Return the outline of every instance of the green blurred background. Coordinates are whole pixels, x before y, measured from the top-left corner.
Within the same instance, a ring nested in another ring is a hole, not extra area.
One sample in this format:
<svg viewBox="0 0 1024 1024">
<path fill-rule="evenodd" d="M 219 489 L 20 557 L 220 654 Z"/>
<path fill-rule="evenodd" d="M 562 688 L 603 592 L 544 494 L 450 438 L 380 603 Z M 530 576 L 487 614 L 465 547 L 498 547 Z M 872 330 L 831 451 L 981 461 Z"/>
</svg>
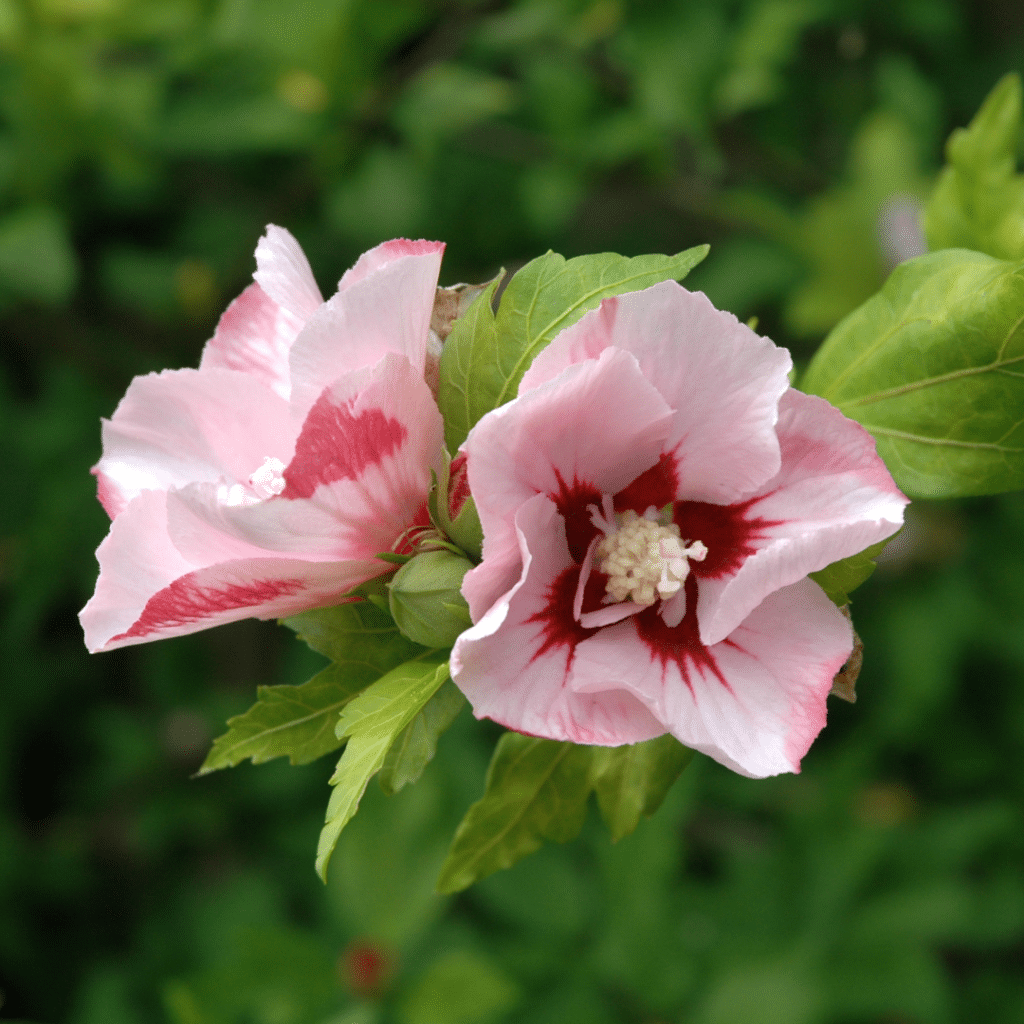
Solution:
<svg viewBox="0 0 1024 1024">
<path fill-rule="evenodd" d="M 0 0 L 0 665 L 0 1019 L 52 1024 L 867 1024 L 1024 1021 L 1024 508 L 1021 494 L 920 507 L 853 609 L 868 650 L 856 706 L 837 705 L 799 775 L 752 782 L 698 758 L 657 816 L 615 847 L 593 820 L 577 843 L 547 849 L 452 900 L 433 896 L 432 883 L 455 823 L 479 792 L 494 730 L 463 714 L 420 783 L 387 802 L 374 784 L 343 840 L 326 890 L 312 871 L 331 763 L 292 768 L 279 762 L 190 779 L 227 717 L 248 707 L 259 683 L 302 682 L 318 660 L 277 625 L 253 622 L 89 658 L 75 617 L 95 583 L 94 549 L 107 528 L 87 470 L 99 457 L 99 416 L 110 414 L 133 374 L 196 363 L 220 311 L 250 278 L 254 245 L 267 221 L 287 226 L 305 246 L 325 294 L 360 251 L 397 234 L 448 241 L 442 284 L 482 280 L 546 251 L 673 252 L 708 240 L 712 254 L 687 282 L 805 358 L 833 323 L 876 289 L 899 254 L 914 250 L 913 211 L 940 167 L 943 141 L 1006 71 L 1024 69 L 1024 7 L 1016 0 L 465 0 Z"/>
</svg>

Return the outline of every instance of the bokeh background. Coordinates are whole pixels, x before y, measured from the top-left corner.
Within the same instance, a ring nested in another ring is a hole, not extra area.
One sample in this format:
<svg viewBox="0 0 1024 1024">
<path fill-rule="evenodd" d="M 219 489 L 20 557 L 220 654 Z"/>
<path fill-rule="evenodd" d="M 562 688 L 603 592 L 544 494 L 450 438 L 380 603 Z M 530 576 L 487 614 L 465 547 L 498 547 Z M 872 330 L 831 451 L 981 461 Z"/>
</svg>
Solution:
<svg viewBox="0 0 1024 1024">
<path fill-rule="evenodd" d="M 801 774 L 755 783 L 698 757 L 657 816 L 614 847 L 594 820 L 577 843 L 547 849 L 452 900 L 431 892 L 453 826 L 479 791 L 494 731 L 463 712 L 422 781 L 388 802 L 374 785 L 343 839 L 326 889 L 312 871 L 332 759 L 298 769 L 279 762 L 191 779 L 224 719 L 247 708 L 259 683 L 303 682 L 318 660 L 277 624 L 252 622 L 89 658 L 75 617 L 95 582 L 94 549 L 107 529 L 87 470 L 99 457 L 99 416 L 110 414 L 133 374 L 195 364 L 222 308 L 250 279 L 255 242 L 268 221 L 289 227 L 306 248 L 325 294 L 360 251 L 397 234 L 448 241 L 442 284 L 486 279 L 546 251 L 673 252 L 708 240 L 712 254 L 687 282 L 791 349 L 799 360 L 915 246 L 914 211 L 941 166 L 943 141 L 1006 71 L 1024 69 L 1024 7 L 1016 0 L 301 0 L 0 0 L 0 959 L 1 1019 L 53 1024 L 950 1024 L 1024 1022 L 1024 503 L 1021 494 L 912 507 L 909 525 L 854 603 L 867 654 L 856 706 L 836 705 Z"/>
</svg>

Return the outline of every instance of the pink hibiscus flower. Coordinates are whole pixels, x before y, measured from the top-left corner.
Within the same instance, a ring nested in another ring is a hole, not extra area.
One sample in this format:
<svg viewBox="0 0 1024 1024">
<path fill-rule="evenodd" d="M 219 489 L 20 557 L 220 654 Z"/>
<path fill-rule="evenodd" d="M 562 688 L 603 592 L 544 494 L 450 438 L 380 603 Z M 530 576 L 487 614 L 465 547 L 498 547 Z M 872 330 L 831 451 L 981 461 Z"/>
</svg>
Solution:
<svg viewBox="0 0 1024 1024">
<path fill-rule="evenodd" d="M 100 574 L 95 593 L 80 615 L 89 649 L 95 651 L 181 634 L 248 617 L 271 618 L 334 602 L 350 588 L 391 568 L 374 554 L 389 550 L 423 512 L 433 470 L 439 469 L 443 422 L 424 377 L 428 331 L 444 244 L 396 239 L 365 253 L 340 281 L 336 295 L 324 302 L 300 246 L 288 232 L 271 225 L 257 247 L 255 281 L 225 311 L 197 369 L 181 369 L 135 378 L 111 420 L 103 423 L 103 456 L 95 469 L 99 497 L 113 522 L 97 552 Z"/>
<path fill-rule="evenodd" d="M 453 677 L 477 713 L 523 733 L 586 744 L 615 745 L 637 742 L 665 733 L 752 778 L 795 770 L 826 719 L 826 698 L 834 675 L 852 652 L 852 627 L 807 574 L 861 550 L 897 531 L 907 501 L 895 486 L 867 432 L 824 401 L 788 388 L 789 354 L 711 305 L 705 296 L 668 282 L 609 300 L 557 336 L 532 364 L 514 400 L 482 417 L 465 442 L 469 481 L 484 532 L 483 562 L 466 575 L 463 588 L 475 624 L 457 640 L 451 659 Z"/>
</svg>

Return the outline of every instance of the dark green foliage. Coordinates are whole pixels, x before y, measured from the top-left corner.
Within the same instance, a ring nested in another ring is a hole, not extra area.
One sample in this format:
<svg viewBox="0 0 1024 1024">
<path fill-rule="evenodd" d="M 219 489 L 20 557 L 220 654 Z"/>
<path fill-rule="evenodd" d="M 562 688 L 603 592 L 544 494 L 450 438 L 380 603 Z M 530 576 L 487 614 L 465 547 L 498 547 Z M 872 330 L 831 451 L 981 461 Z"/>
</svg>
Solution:
<svg viewBox="0 0 1024 1024">
<path fill-rule="evenodd" d="M 697 1022 L 1017 1024 L 1024 943 L 1024 688 L 1024 508 L 1019 495 L 963 500 L 918 511 L 855 597 L 856 625 L 867 647 L 856 707 L 837 704 L 801 775 L 751 783 L 697 756 L 648 821 L 648 794 L 618 801 L 608 787 L 630 764 L 605 771 L 603 813 L 637 828 L 614 844 L 600 819 L 601 784 L 576 841 L 545 847 L 451 900 L 434 891 L 453 831 L 476 799 L 499 731 L 458 714 L 419 779 L 388 798 L 373 784 L 339 839 L 326 889 L 310 869 L 332 765 L 251 764 L 193 779 L 214 737 L 267 686 L 302 685 L 324 665 L 285 629 L 255 622 L 88 658 L 74 617 L 95 582 L 93 550 L 107 528 L 87 470 L 99 456 L 98 418 L 111 413 L 133 374 L 195 363 L 219 313 L 250 278 L 254 244 L 268 220 L 292 229 L 306 247 L 325 293 L 362 249 L 399 234 L 448 242 L 443 282 L 487 280 L 544 252 L 675 252 L 710 241 L 711 255 L 685 281 L 806 358 L 809 346 L 881 286 L 893 259 L 882 216 L 891 198 L 926 200 L 950 131 L 967 125 L 1005 72 L 1024 69 L 1021 20 L 1015 4 L 948 0 L 788 4 L 758 0 L 448 3 L 425 0 L 232 4 L 177 0 L 0 2 L 0 413 L 5 493 L 0 505 L 0 983 L 3 1020 L 51 1024 L 426 1024 L 440 999 L 450 1001 L 449 1020 L 575 1024 Z M 434 732 L 431 701 L 386 755 L 379 777 L 392 790 L 417 773 Z M 960 165 L 1017 190 L 1019 142 L 1003 130 L 985 164 L 966 152 Z M 292 621 L 315 646 L 317 623 Z"/>
</svg>

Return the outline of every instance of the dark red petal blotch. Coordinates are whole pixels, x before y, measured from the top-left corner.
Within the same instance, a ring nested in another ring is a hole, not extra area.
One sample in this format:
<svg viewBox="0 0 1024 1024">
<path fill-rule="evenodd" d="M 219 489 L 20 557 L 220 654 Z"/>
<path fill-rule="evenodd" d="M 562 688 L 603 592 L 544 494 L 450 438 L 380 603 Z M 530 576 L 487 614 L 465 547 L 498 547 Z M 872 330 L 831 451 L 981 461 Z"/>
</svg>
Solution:
<svg viewBox="0 0 1024 1024">
<path fill-rule="evenodd" d="M 557 492 L 549 495 L 556 505 L 565 522 L 567 542 L 570 554 L 576 563 L 582 563 L 591 540 L 598 531 L 591 521 L 590 506 L 601 507 L 601 493 L 594 484 L 574 478 L 571 484 L 567 484 L 556 469 L 555 474 L 559 487 Z"/>
<path fill-rule="evenodd" d="M 182 626 L 201 621 L 218 613 L 261 604 L 298 593 L 308 586 L 303 580 L 255 580 L 244 583 L 204 586 L 196 580 L 204 571 L 200 570 L 180 577 L 149 599 L 137 621 L 125 632 L 113 637 L 111 641 L 144 637 L 164 629 Z"/>
<path fill-rule="evenodd" d="M 714 676 L 726 689 L 730 688 L 710 648 L 701 643 L 696 613 L 697 595 L 697 584 L 691 573 L 684 584 L 686 596 L 687 610 L 682 622 L 676 627 L 668 627 L 661 616 L 658 603 L 636 614 L 633 619 L 638 635 L 664 670 L 671 663 L 676 665 L 685 684 L 693 693 L 693 686 L 690 676 L 691 668 Z"/>
<path fill-rule="evenodd" d="M 764 530 L 780 525 L 781 521 L 746 517 L 750 507 L 758 498 L 732 505 L 721 505 L 692 501 L 679 501 L 674 504 L 673 520 L 678 526 L 683 540 L 689 542 L 699 540 L 708 548 L 705 560 L 690 562 L 691 572 L 698 578 L 716 578 L 736 572 L 744 561 L 756 552 L 753 542 L 762 539 Z"/>
</svg>

